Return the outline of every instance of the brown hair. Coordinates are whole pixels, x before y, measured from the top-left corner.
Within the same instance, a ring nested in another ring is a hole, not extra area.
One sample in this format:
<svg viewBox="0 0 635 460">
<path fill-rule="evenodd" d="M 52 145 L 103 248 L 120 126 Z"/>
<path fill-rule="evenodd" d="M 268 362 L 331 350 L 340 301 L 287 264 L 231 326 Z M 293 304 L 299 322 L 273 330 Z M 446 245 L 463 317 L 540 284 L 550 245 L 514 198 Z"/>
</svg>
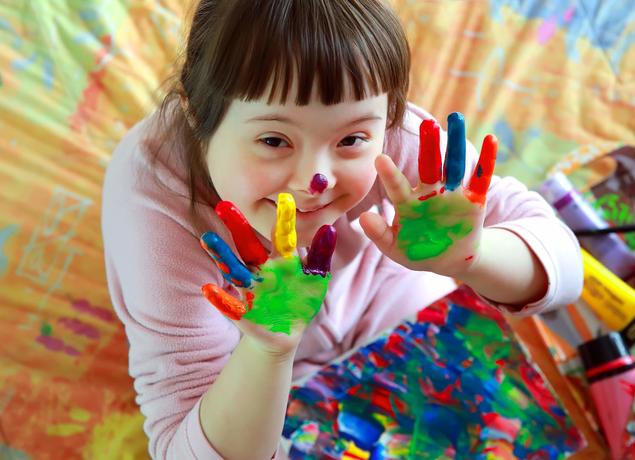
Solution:
<svg viewBox="0 0 635 460">
<path fill-rule="evenodd" d="M 249 100 L 260 99 L 269 88 L 268 101 L 280 95 L 280 103 L 285 103 L 293 80 L 297 81 L 296 105 L 305 105 L 309 103 L 314 85 L 323 104 L 335 104 L 342 101 L 348 83 L 356 100 L 386 92 L 388 96 L 388 128 L 400 126 L 404 115 L 409 79 L 410 54 L 406 37 L 398 18 L 382 0 L 200 0 L 193 17 L 181 68 L 175 74 L 160 109 L 161 140 L 177 146 L 189 175 L 190 206 L 193 212 L 196 199 L 196 184 L 201 182 L 213 188 L 205 163 L 205 145 L 220 124 L 232 100 L 237 99 Z"/>
</svg>

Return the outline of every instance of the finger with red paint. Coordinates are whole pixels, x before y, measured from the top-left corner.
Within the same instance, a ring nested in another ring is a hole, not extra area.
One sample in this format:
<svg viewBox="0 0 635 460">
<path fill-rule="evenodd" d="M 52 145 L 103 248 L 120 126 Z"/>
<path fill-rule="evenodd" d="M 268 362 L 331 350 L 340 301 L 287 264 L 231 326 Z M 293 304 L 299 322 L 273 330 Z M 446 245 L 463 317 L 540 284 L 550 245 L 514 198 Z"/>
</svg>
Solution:
<svg viewBox="0 0 635 460">
<path fill-rule="evenodd" d="M 478 162 L 475 169 L 465 190 L 465 194 L 468 199 L 473 202 L 481 205 L 485 204 L 487 192 L 493 175 L 495 166 L 498 144 L 497 138 L 492 133 L 484 137 Z"/>
<path fill-rule="evenodd" d="M 208 301 L 227 317 L 233 320 L 238 321 L 247 313 L 247 306 L 244 302 L 223 290 L 221 287 L 213 284 L 207 284 L 201 287 L 201 291 Z"/>
<path fill-rule="evenodd" d="M 423 184 L 434 185 L 442 180 L 442 168 L 440 142 L 440 126 L 434 119 L 428 119 L 421 122 L 420 127 L 420 137 L 418 161 L 418 168 L 420 180 Z"/>
<path fill-rule="evenodd" d="M 256 235 L 253 229 L 239 209 L 231 201 L 220 201 L 215 208 L 216 213 L 224 223 L 230 232 L 239 254 L 243 261 L 248 265 L 259 266 L 266 262 L 268 258 L 268 253 Z"/>
</svg>

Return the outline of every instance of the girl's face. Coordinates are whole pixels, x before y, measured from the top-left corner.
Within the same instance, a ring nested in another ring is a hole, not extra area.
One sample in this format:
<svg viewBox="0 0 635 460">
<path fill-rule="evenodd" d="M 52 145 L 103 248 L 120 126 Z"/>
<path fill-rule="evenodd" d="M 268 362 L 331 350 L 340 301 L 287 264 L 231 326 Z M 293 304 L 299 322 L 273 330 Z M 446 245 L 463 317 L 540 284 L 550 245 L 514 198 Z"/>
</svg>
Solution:
<svg viewBox="0 0 635 460">
<path fill-rule="evenodd" d="M 299 106 L 292 103 L 267 105 L 266 98 L 249 102 L 234 100 L 209 143 L 206 160 L 211 179 L 221 199 L 233 202 L 243 213 L 251 225 L 262 235 L 269 239 L 276 220 L 276 200 L 279 193 L 288 192 L 294 197 L 297 208 L 297 233 L 299 246 L 309 246 L 314 234 L 321 225 L 330 224 L 356 205 L 366 196 L 376 179 L 374 160 L 382 151 L 387 117 L 387 95 L 383 94 L 358 101 L 349 96 L 343 102 L 329 106 L 322 104 L 315 95 L 307 106 Z M 320 194 L 310 187 L 312 179 L 318 172 L 326 177 L 328 185 Z"/>
</svg>

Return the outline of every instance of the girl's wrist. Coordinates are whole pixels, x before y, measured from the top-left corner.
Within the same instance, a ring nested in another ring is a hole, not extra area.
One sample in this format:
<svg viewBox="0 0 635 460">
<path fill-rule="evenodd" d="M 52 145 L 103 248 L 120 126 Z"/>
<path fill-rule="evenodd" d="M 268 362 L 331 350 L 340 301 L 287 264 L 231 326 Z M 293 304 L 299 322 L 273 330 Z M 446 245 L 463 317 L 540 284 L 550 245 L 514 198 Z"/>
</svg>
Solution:
<svg viewBox="0 0 635 460">
<path fill-rule="evenodd" d="M 243 335 L 241 340 L 250 353 L 257 355 L 261 359 L 268 360 L 275 364 L 285 364 L 294 361 L 299 343 L 291 344 L 286 343 L 284 346 L 278 347 L 264 343 L 247 335 Z"/>
</svg>

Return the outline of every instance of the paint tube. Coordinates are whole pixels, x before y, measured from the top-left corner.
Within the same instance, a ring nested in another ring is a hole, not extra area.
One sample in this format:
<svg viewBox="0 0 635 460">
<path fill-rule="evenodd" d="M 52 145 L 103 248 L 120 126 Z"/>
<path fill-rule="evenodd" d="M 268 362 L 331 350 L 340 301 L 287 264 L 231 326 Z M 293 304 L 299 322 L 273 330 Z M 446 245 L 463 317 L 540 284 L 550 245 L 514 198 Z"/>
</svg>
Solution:
<svg viewBox="0 0 635 460">
<path fill-rule="evenodd" d="M 616 276 L 582 248 L 582 257 L 584 268 L 584 284 L 581 297 L 585 302 L 606 324 L 611 330 L 620 332 L 624 341 L 629 348 L 635 345 L 635 290 Z"/>
<path fill-rule="evenodd" d="M 586 377 L 602 429 L 610 449 L 612 460 L 634 459 L 632 448 L 629 424 L 633 418 L 633 405 L 635 397 L 635 358 L 630 355 L 618 333 L 613 332 L 594 339 L 579 346 L 578 349 L 584 365 Z"/>
<path fill-rule="evenodd" d="M 541 185 L 539 191 L 556 210 L 564 222 L 573 230 L 591 230 L 607 228 L 608 224 L 582 196 L 563 173 L 557 172 Z M 617 233 L 613 233 L 600 236 L 579 237 L 581 245 L 610 270 L 620 278 L 625 280 L 635 275 L 635 255 Z"/>
</svg>

